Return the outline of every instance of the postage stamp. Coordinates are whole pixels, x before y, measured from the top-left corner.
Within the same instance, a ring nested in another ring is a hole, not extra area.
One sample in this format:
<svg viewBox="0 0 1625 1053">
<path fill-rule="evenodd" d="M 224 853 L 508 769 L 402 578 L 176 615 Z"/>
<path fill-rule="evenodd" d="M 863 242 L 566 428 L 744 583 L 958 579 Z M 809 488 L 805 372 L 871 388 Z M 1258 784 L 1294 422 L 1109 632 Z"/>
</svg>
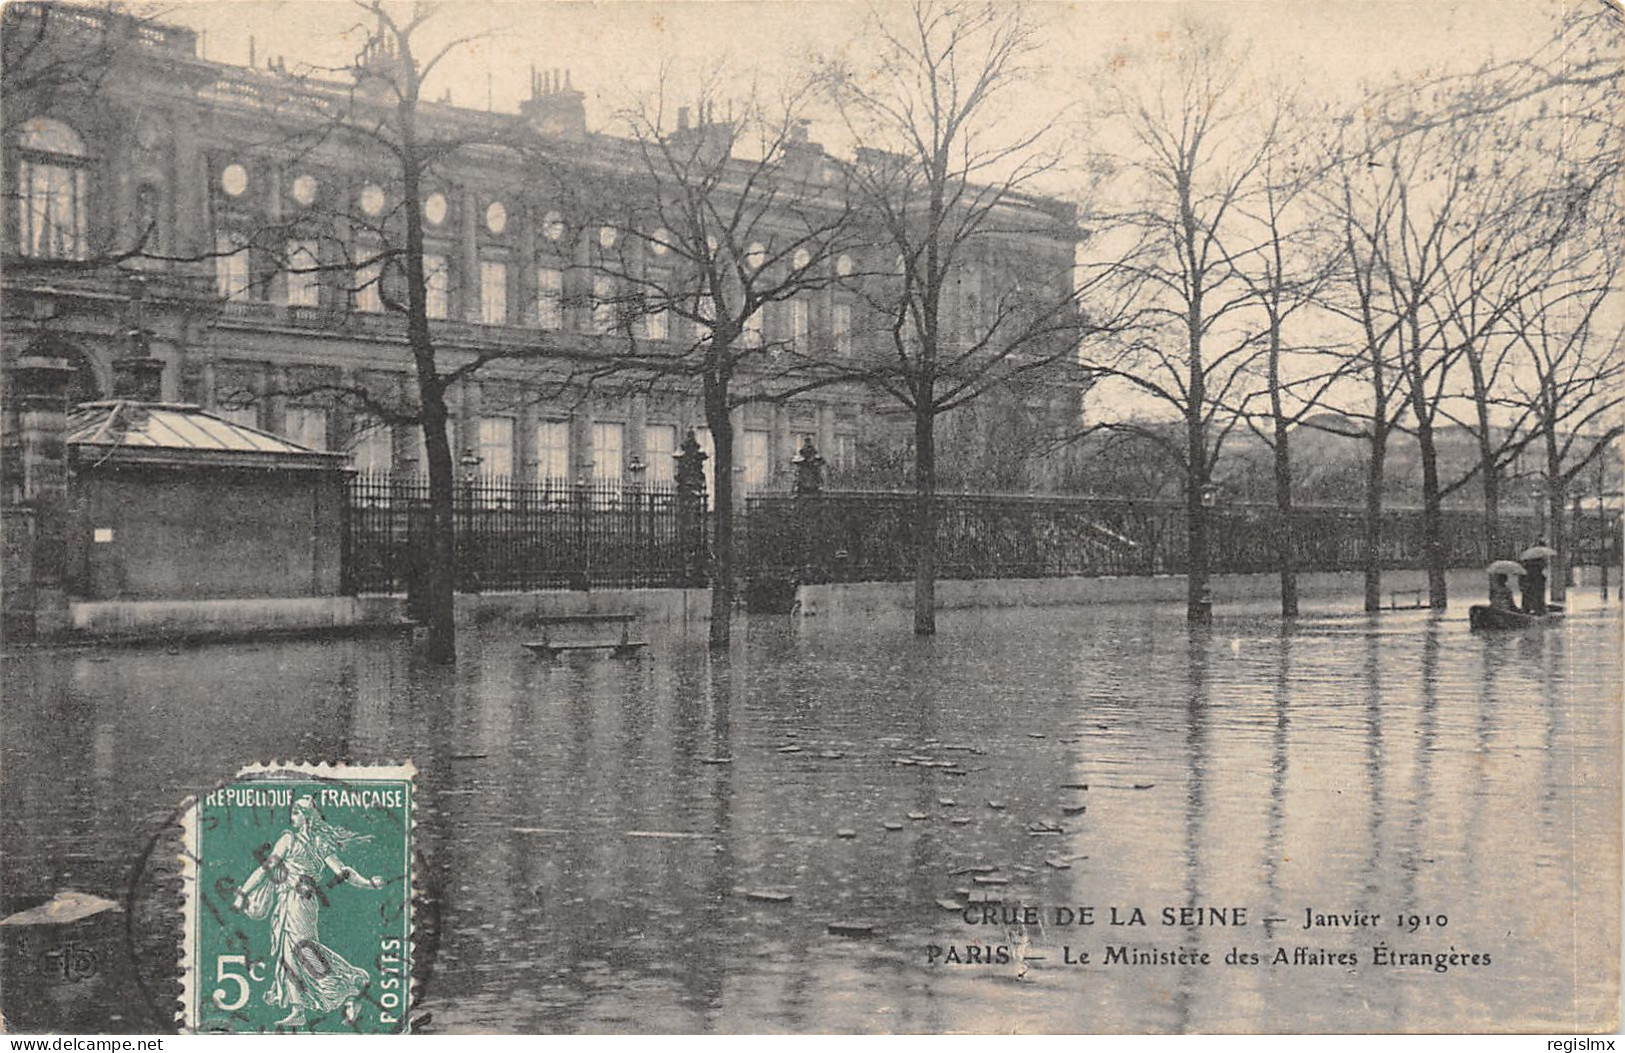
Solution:
<svg viewBox="0 0 1625 1053">
<path fill-rule="evenodd" d="M 193 1033 L 232 1032 L 398 1033 L 406 1031 L 412 990 L 414 770 L 409 763 L 399 766 L 255 765 L 195 801 L 183 819 L 184 946 L 182 1026 Z"/>
</svg>

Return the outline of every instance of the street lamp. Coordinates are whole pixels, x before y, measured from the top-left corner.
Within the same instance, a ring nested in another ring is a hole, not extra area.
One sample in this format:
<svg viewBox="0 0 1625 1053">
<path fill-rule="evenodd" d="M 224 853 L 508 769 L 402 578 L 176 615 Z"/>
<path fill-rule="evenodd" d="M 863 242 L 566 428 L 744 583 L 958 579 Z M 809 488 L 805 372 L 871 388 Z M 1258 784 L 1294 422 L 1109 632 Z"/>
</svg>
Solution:
<svg viewBox="0 0 1625 1053">
<path fill-rule="evenodd" d="M 1547 511 L 1545 503 L 1546 491 L 1545 478 L 1537 476 L 1531 481 L 1531 496 L 1536 508 L 1538 529 L 1538 536 L 1541 540 L 1545 538 L 1547 526 L 1546 521 Z"/>
</svg>

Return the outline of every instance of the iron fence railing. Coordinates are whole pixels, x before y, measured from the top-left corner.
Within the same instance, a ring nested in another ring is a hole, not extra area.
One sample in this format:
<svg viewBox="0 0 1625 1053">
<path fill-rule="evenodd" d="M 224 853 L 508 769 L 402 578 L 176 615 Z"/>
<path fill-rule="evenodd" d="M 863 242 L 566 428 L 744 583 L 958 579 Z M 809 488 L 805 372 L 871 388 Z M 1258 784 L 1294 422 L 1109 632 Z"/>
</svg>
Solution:
<svg viewBox="0 0 1625 1053">
<path fill-rule="evenodd" d="M 635 486 L 604 479 L 582 484 L 558 479 L 521 484 L 501 477 L 459 481 L 454 494 L 455 583 L 458 591 L 502 591 L 531 589 L 609 587 L 671 587 L 693 582 L 708 534 L 705 514 L 685 506 L 669 485 Z M 428 481 L 418 476 L 360 475 L 351 480 L 345 530 L 346 585 L 350 592 L 407 592 L 429 562 L 431 514 Z"/>
<path fill-rule="evenodd" d="M 707 582 L 713 526 L 703 490 L 686 496 L 668 481 L 639 485 L 616 480 L 515 482 L 505 478 L 481 478 L 457 482 L 454 496 L 455 584 L 461 592 L 562 588 L 703 586 Z M 1183 504 L 1104 497 L 946 494 L 937 497 L 937 571 L 943 579 L 1178 574 L 1187 570 L 1187 534 Z M 914 568 L 914 495 L 904 492 L 825 491 L 811 494 L 757 493 L 746 496 L 736 524 L 738 578 L 801 581 L 893 581 L 911 578 Z M 351 479 L 344 523 L 344 579 L 349 592 L 409 592 L 428 564 L 431 531 L 428 483 L 419 476 L 359 475 Z M 1210 567 L 1216 573 L 1270 572 L 1278 568 L 1279 516 L 1273 506 L 1228 504 L 1208 511 Z M 1361 570 L 1365 563 L 1364 513 L 1355 507 L 1305 507 L 1294 510 L 1288 537 L 1300 572 Z M 1542 533 L 1540 522 L 1528 512 L 1501 515 L 1499 552 L 1488 552 L 1481 512 L 1444 510 L 1441 541 L 1447 566 L 1477 566 L 1515 553 Z M 1427 563 L 1420 509 L 1385 510 L 1379 563 L 1386 569 L 1417 569 Z M 1581 516 L 1571 524 L 1574 554 L 1583 560 L 1617 544 L 1617 517 Z"/>
<path fill-rule="evenodd" d="M 937 571 L 943 578 L 975 578 L 1176 574 L 1186 572 L 1188 560 L 1186 510 L 1182 504 L 1095 497 L 946 494 L 937 497 Z M 802 580 L 903 580 L 914 573 L 914 496 L 906 493 L 828 491 L 802 495 L 753 495 L 746 500 L 744 543 L 746 573 L 782 575 Z M 1253 573 L 1277 570 L 1280 515 L 1272 505 L 1232 505 L 1208 510 L 1209 566 L 1217 573 Z M 1288 536 L 1298 569 L 1305 571 L 1361 570 L 1365 561 L 1364 512 L 1356 508 L 1295 508 Z M 1481 512 L 1446 509 L 1440 538 L 1448 566 L 1482 565 L 1532 542 L 1541 532 L 1534 515 L 1503 514 L 1500 519 L 1503 553 L 1489 554 Z M 1385 510 L 1380 541 L 1382 566 L 1389 569 L 1416 569 L 1426 565 L 1421 510 Z"/>
</svg>

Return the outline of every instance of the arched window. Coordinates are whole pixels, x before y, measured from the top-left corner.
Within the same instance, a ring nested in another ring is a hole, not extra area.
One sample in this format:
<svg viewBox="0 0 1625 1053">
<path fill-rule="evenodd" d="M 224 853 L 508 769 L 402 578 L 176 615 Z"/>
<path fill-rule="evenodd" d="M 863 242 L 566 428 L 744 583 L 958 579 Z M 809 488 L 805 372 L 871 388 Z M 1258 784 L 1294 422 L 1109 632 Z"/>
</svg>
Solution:
<svg viewBox="0 0 1625 1053">
<path fill-rule="evenodd" d="M 70 126 L 49 118 L 38 117 L 24 121 L 17 139 L 18 236 L 20 252 L 26 256 L 55 259 L 83 259 L 87 253 L 86 183 L 88 159 L 82 139 Z"/>
</svg>

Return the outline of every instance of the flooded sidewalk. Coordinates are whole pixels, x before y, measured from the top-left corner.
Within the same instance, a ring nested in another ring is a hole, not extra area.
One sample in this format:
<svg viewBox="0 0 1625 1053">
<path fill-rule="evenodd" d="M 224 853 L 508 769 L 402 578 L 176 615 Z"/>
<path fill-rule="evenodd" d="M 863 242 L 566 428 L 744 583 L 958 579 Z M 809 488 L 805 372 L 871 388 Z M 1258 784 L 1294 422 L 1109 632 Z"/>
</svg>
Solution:
<svg viewBox="0 0 1625 1053">
<path fill-rule="evenodd" d="M 526 631 L 494 624 L 466 633 L 455 670 L 426 666 L 402 638 L 35 653 L 5 659 L 5 748 L 0 780 L 0 917 L 43 903 L 65 888 L 128 906 L 62 925 L 0 928 L 0 990 L 12 1030 L 139 1031 L 164 1029 L 173 979 L 175 869 L 160 847 L 181 803 L 254 761 L 413 762 L 418 774 L 420 1028 L 425 1031 L 722 1032 L 1594 1030 L 1611 1020 L 1619 959 L 1620 610 L 1580 596 L 1564 626 L 1528 633 L 1472 635 L 1461 611 L 1318 615 L 1285 627 L 1262 606 L 1193 633 L 1174 604 L 945 613 L 936 639 L 916 640 L 898 615 L 742 621 L 730 656 L 709 656 L 702 637 L 656 639 L 637 660 L 576 653 L 551 662 L 525 652 Z"/>
</svg>

